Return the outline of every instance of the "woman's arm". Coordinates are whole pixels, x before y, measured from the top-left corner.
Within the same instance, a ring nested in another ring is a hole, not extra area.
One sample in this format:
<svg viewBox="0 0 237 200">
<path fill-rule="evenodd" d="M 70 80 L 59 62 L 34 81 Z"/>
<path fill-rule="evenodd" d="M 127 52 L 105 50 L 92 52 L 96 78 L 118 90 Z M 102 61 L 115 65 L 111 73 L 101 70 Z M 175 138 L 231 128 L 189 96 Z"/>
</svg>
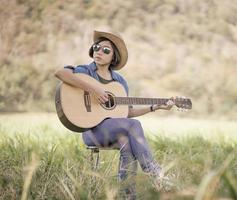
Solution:
<svg viewBox="0 0 237 200">
<path fill-rule="evenodd" d="M 93 87 L 89 84 L 80 79 L 76 76 L 75 75 L 72 71 L 73 70 L 66 68 L 62 68 L 64 69 L 60 69 L 55 72 L 55 76 L 62 81 L 66 83 L 75 87 L 78 87 L 84 90 L 91 91 L 93 90 Z"/>
<path fill-rule="evenodd" d="M 97 100 L 101 103 L 106 103 L 104 102 L 108 101 L 108 96 L 106 92 L 105 92 L 103 88 L 96 86 L 82 80 L 75 75 L 71 69 L 65 68 L 61 68 L 63 69 L 60 69 L 55 72 L 55 76 L 62 81 L 66 83 L 75 87 L 82 88 L 80 89 L 88 91 L 94 95 Z"/>
<path fill-rule="evenodd" d="M 156 110 L 161 109 L 165 110 L 169 110 L 173 107 L 174 103 L 174 102 L 171 97 L 171 100 L 168 101 L 166 105 L 153 105 L 151 109 L 151 106 L 144 108 L 129 108 L 129 112 L 128 116 L 129 118 L 141 116 L 146 114 L 150 112 L 154 112 Z"/>
</svg>

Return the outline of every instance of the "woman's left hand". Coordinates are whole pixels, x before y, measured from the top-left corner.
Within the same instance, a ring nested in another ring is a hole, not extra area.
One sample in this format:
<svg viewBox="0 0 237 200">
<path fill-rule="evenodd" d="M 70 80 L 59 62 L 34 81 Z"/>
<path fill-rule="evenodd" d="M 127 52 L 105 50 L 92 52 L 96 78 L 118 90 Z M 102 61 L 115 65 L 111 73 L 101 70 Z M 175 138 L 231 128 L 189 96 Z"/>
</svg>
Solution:
<svg viewBox="0 0 237 200">
<path fill-rule="evenodd" d="M 174 105 L 175 105 L 174 101 L 174 97 L 171 97 L 170 100 L 169 99 L 166 103 L 166 105 L 153 105 L 153 109 L 154 111 L 160 109 L 166 110 L 170 110 L 173 106 Z"/>
</svg>

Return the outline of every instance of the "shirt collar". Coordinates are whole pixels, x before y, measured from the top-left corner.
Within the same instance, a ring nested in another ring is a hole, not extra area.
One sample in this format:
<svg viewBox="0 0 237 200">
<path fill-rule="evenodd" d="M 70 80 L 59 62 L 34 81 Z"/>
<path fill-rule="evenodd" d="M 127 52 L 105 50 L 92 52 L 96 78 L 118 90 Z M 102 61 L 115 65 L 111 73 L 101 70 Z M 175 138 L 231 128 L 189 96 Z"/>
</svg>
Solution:
<svg viewBox="0 0 237 200">
<path fill-rule="evenodd" d="M 95 72 L 97 70 L 97 66 L 96 66 L 95 62 L 93 62 L 89 64 L 89 68 L 93 70 Z M 113 80 L 117 80 L 116 77 L 116 75 L 114 71 L 110 69 L 111 75 Z"/>
<path fill-rule="evenodd" d="M 89 64 L 88 67 L 94 71 L 96 71 L 97 67 L 95 63 L 96 62 L 93 62 Z"/>
</svg>

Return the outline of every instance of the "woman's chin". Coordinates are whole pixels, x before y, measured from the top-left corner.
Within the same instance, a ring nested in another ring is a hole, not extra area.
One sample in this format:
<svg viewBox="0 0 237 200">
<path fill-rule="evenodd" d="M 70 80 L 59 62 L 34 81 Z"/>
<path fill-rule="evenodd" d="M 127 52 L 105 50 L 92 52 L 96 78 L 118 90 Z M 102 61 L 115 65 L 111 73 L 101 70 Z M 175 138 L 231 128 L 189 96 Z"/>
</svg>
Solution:
<svg viewBox="0 0 237 200">
<path fill-rule="evenodd" d="M 96 65 L 99 66 L 106 66 L 110 64 L 111 63 L 106 63 L 101 61 L 95 60 Z"/>
</svg>

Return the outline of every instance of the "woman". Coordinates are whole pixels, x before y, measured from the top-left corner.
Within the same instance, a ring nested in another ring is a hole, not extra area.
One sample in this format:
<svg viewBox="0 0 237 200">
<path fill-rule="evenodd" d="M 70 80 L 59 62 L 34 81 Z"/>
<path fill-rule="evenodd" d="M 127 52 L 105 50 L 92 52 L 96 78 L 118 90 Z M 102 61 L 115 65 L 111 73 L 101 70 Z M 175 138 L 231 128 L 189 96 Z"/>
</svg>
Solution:
<svg viewBox="0 0 237 200">
<path fill-rule="evenodd" d="M 143 129 L 139 121 L 131 118 L 143 115 L 147 113 L 152 112 L 159 109 L 163 109 L 167 110 L 171 109 L 174 103 L 171 99 L 166 106 L 153 105 L 148 107 L 138 108 L 129 107 L 129 111 L 128 118 L 110 118 L 103 121 L 98 125 L 83 133 L 83 139 L 86 145 L 91 146 L 113 147 L 119 149 L 120 151 L 119 180 L 123 181 L 127 179 L 129 175 L 136 175 L 137 163 L 138 161 L 143 171 L 155 176 L 158 181 L 161 174 L 161 168 L 154 160 L 145 137 Z M 76 73 L 84 73 L 93 77 L 104 84 L 108 83 L 112 81 L 117 81 L 122 84 L 128 95 L 128 87 L 126 82 L 123 77 L 114 71 L 120 69 L 125 66 L 128 56 L 127 48 L 122 38 L 115 34 L 108 32 L 94 31 L 94 43 L 89 50 L 89 54 L 93 59 L 95 61 L 88 65 L 80 65 L 76 67 L 67 66 L 59 70 L 54 75 L 61 80 L 73 86 L 78 87 L 91 93 L 97 99 L 99 103 L 104 103 L 109 100 L 107 93 L 102 89 L 82 80 L 73 74 Z M 133 184 L 125 189 L 125 193 L 133 200 L 135 197 L 134 184 Z"/>
</svg>

